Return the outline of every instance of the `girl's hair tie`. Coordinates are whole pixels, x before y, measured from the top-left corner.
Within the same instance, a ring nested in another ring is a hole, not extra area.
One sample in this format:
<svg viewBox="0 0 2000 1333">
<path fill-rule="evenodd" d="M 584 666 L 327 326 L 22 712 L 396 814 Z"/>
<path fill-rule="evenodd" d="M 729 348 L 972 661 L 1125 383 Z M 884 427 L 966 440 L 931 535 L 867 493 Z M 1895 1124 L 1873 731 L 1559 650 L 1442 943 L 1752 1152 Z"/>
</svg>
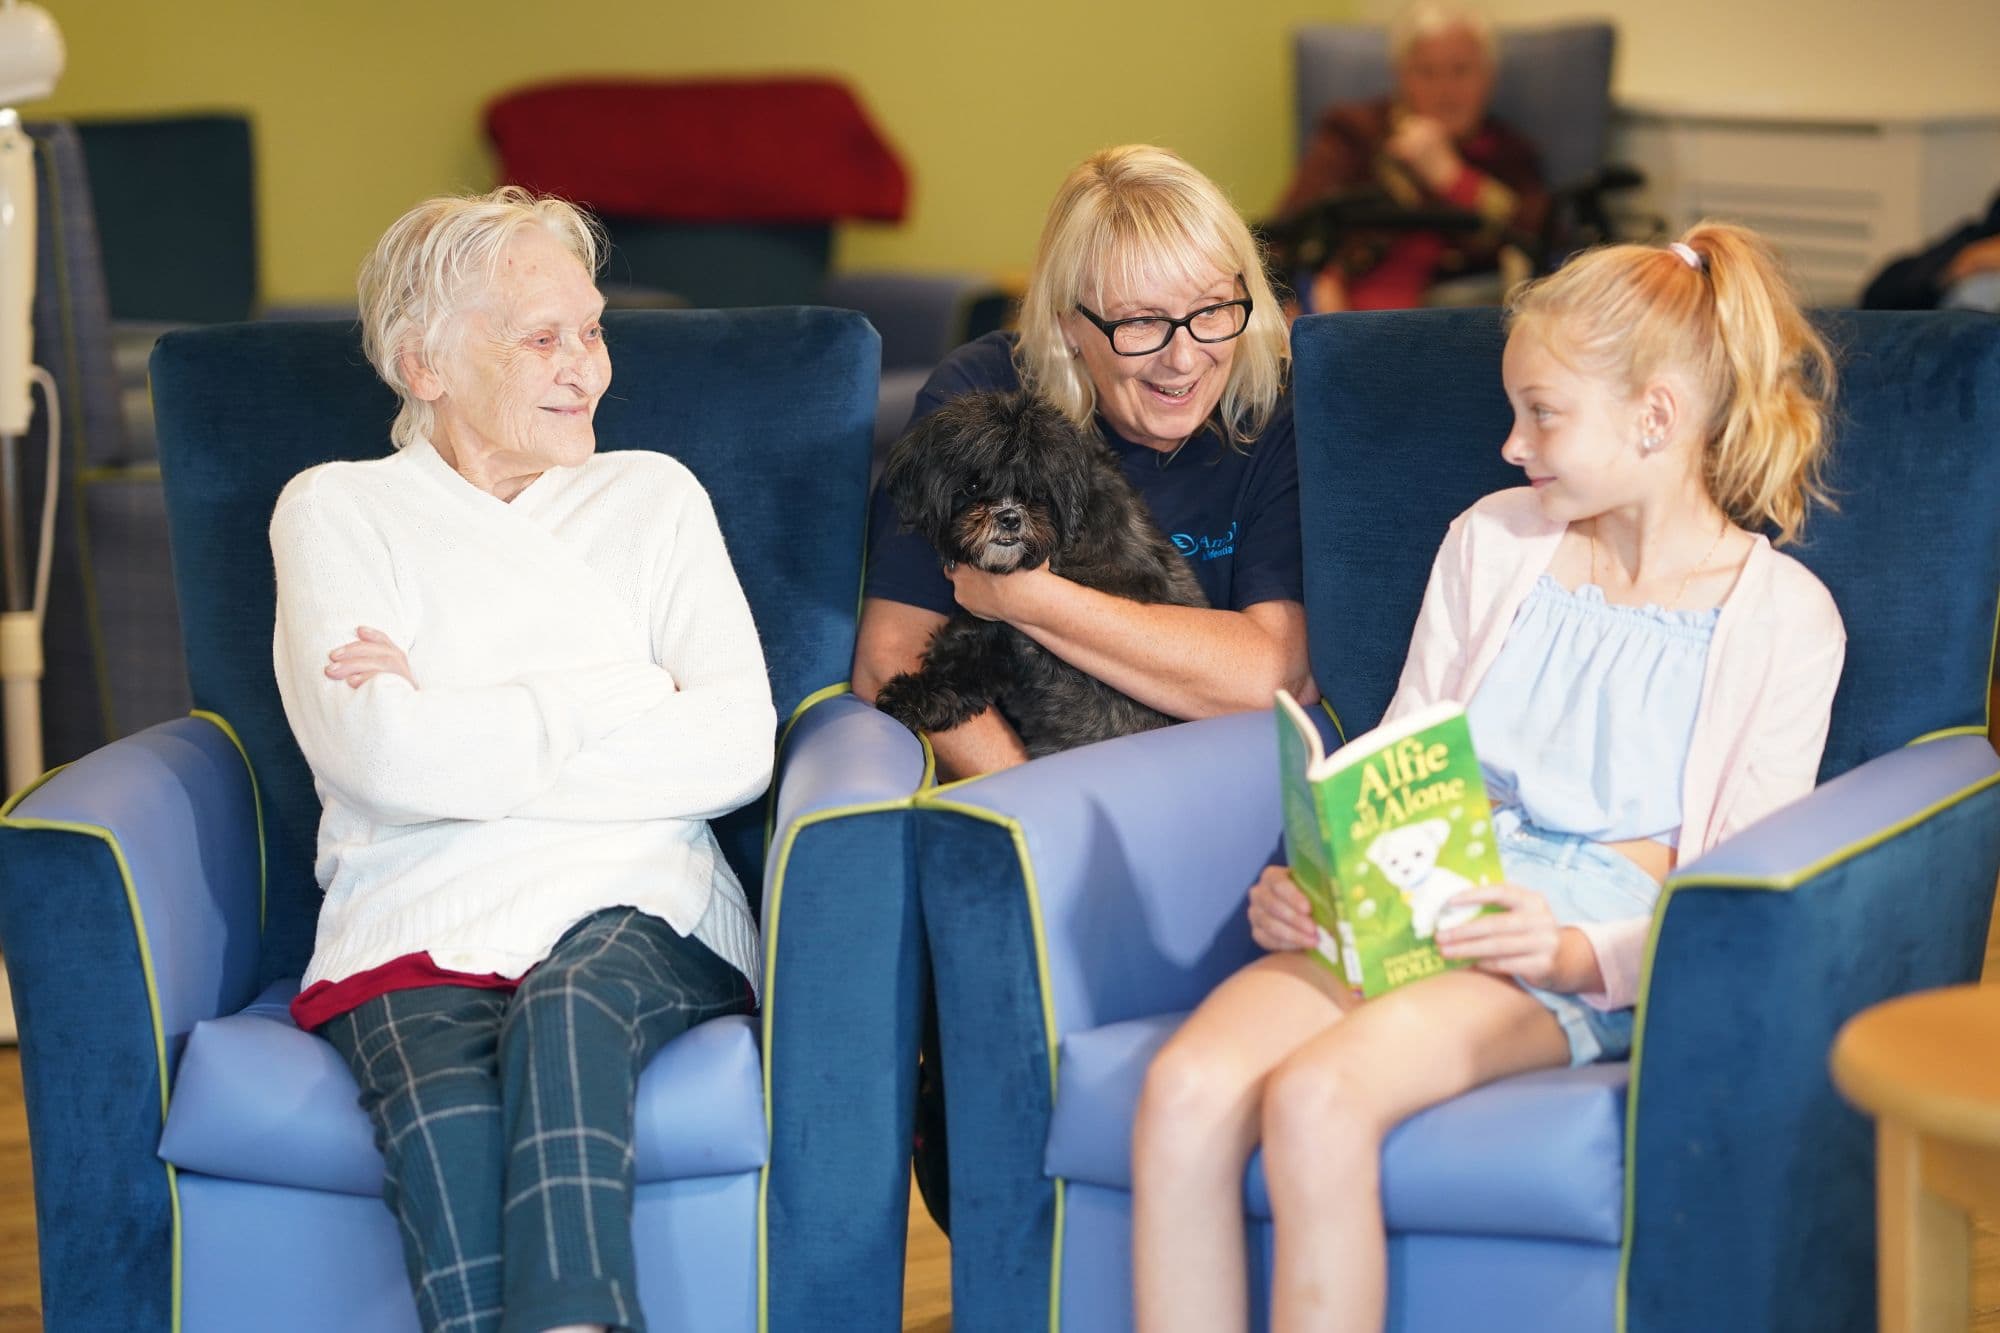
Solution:
<svg viewBox="0 0 2000 1333">
<path fill-rule="evenodd" d="M 1698 272 L 1707 272 L 1706 259 L 1698 252 L 1683 242 L 1677 240 L 1668 243 L 1668 248 L 1691 268 Z"/>
</svg>

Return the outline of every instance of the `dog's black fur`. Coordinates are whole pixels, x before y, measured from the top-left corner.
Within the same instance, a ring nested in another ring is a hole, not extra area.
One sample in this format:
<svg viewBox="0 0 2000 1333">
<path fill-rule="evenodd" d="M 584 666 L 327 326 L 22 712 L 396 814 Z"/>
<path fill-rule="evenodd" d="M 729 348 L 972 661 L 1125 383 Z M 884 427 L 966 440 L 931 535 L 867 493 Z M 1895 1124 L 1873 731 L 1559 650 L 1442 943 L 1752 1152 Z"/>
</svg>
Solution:
<svg viewBox="0 0 2000 1333">
<path fill-rule="evenodd" d="M 1107 445 L 1040 399 L 1024 393 L 979 392 L 959 397 L 920 423 L 892 446 L 883 481 L 902 520 L 927 538 L 946 563 L 967 563 L 995 573 L 1032 569 L 1046 561 L 1062 577 L 1132 601 L 1206 607 L 1207 601 L 1185 561 L 1156 528 Z M 946 731 L 997 705 L 1032 757 L 1167 724 L 1173 720 L 1071 666 L 1004 622 L 988 622 L 960 609 L 932 636 L 920 669 L 886 682 L 876 705 L 915 731 Z"/>
</svg>

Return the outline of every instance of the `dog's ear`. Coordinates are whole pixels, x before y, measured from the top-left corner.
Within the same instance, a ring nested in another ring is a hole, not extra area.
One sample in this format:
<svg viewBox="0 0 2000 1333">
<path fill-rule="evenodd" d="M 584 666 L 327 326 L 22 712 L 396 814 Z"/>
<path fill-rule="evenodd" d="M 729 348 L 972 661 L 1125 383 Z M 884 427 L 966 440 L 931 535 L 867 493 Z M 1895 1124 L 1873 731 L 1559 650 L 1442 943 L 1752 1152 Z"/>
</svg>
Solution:
<svg viewBox="0 0 2000 1333">
<path fill-rule="evenodd" d="M 891 445 L 881 482 L 903 524 L 927 534 L 937 531 L 948 518 L 948 513 L 939 506 L 950 497 L 938 495 L 934 467 L 926 467 L 926 460 L 935 458 L 938 444 L 955 429 L 954 405 L 948 404 L 912 426 Z"/>
</svg>

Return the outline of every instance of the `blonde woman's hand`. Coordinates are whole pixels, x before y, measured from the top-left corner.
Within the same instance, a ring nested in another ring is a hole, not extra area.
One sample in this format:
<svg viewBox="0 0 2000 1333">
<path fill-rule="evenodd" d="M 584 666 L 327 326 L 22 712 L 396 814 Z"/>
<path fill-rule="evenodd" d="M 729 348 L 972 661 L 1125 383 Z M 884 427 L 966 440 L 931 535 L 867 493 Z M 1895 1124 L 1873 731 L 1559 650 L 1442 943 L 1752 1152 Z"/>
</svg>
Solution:
<svg viewBox="0 0 2000 1333">
<path fill-rule="evenodd" d="M 358 688 L 376 675 L 400 675 L 415 689 L 417 684 L 405 653 L 381 631 L 361 625 L 356 631 L 358 638 L 331 651 L 325 673 L 330 678 L 344 681 L 352 688 Z"/>
<path fill-rule="evenodd" d="M 1251 886 L 1249 892 L 1248 913 L 1254 939 L 1263 948 L 1272 952 L 1312 948 L 1318 943 L 1318 929 L 1312 918 L 1308 901 L 1291 876 L 1287 866 L 1268 866 Z"/>
<path fill-rule="evenodd" d="M 1055 576 L 1045 564 L 1031 569 L 1000 573 L 989 572 L 967 563 L 948 564 L 944 571 L 953 584 L 955 600 L 960 608 L 983 620 L 1002 621 L 1018 626 L 1029 617 Z"/>
</svg>

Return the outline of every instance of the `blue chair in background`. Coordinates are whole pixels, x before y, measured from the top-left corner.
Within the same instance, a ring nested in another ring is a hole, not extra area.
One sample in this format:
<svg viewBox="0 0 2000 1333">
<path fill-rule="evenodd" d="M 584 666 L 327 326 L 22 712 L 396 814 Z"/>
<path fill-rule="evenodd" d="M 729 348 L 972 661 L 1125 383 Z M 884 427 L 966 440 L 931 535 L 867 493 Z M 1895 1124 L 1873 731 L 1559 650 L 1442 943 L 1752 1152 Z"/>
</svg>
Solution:
<svg viewBox="0 0 2000 1333">
<path fill-rule="evenodd" d="M 1986 739 L 1987 679 L 2000 597 L 2000 323 L 1974 316 L 1858 314 L 1822 322 L 1846 356 L 1831 478 L 1840 508 L 1814 514 L 1798 554 L 1833 591 L 1850 638 L 1818 790 L 1674 872 L 1656 910 L 1633 1062 L 1514 1077 L 1428 1110 L 1390 1136 L 1382 1163 L 1391 1257 L 1390 1326 L 1398 1330 L 1813 1330 L 1873 1328 L 1873 1135 L 1829 1084 L 1826 1052 L 1844 1019 L 1889 995 L 1978 978 L 2000 862 L 2000 760 Z M 1274 720 L 1263 712 L 1199 722 L 1089 747 L 920 797 L 913 817 L 920 906 L 938 983 L 952 1156 L 954 1328 L 1114 1330 L 1130 1326 L 1130 1125 L 1147 1062 L 1193 1004 L 1256 953 L 1244 919 L 1244 890 L 1280 843 Z M 1377 722 L 1393 692 L 1434 551 L 1452 517 L 1481 495 L 1520 480 L 1498 455 L 1511 418 L 1499 374 L 1503 337 L 1495 310 L 1431 311 L 1306 318 L 1293 332 L 1307 602 L 1315 674 L 1339 728 L 1353 735 Z M 1245 1180 L 1257 1304 L 1267 1291 L 1271 1233 L 1260 1160 Z"/>
<path fill-rule="evenodd" d="M 34 1162 L 46 1326 L 54 1333 L 123 1329 L 387 1330 L 416 1327 L 393 1218 L 380 1199 L 381 1165 L 349 1077 L 329 1045 L 293 1027 L 285 1009 L 309 952 L 320 897 L 311 872 L 319 806 L 280 709 L 270 663 L 274 587 L 265 530 L 280 487 L 305 466 L 384 453 L 393 405 L 345 324 L 256 324 L 168 334 L 152 362 L 165 481 L 195 714 L 118 741 L 51 775 L 0 813 L 0 941 L 13 974 Z M 878 339 L 859 316 L 828 310 L 613 313 L 618 383 L 597 418 L 600 448 L 661 448 L 690 465 L 710 492 L 764 642 L 783 732 L 774 798 L 716 821 L 718 840 L 747 887 L 764 883 L 768 821 L 785 848 L 801 840 L 797 826 L 831 807 L 909 796 L 922 751 L 910 734 L 845 694 L 859 582 Z M 770 1158 L 767 1092 L 755 1019 L 706 1023 L 663 1050 L 640 1083 L 636 1220 L 644 1303 L 658 1327 L 755 1328 L 763 1294 L 762 1176 Z M 812 1169 L 795 1153 L 782 1171 Z M 784 977 L 786 996 L 811 987 Z"/>
</svg>

